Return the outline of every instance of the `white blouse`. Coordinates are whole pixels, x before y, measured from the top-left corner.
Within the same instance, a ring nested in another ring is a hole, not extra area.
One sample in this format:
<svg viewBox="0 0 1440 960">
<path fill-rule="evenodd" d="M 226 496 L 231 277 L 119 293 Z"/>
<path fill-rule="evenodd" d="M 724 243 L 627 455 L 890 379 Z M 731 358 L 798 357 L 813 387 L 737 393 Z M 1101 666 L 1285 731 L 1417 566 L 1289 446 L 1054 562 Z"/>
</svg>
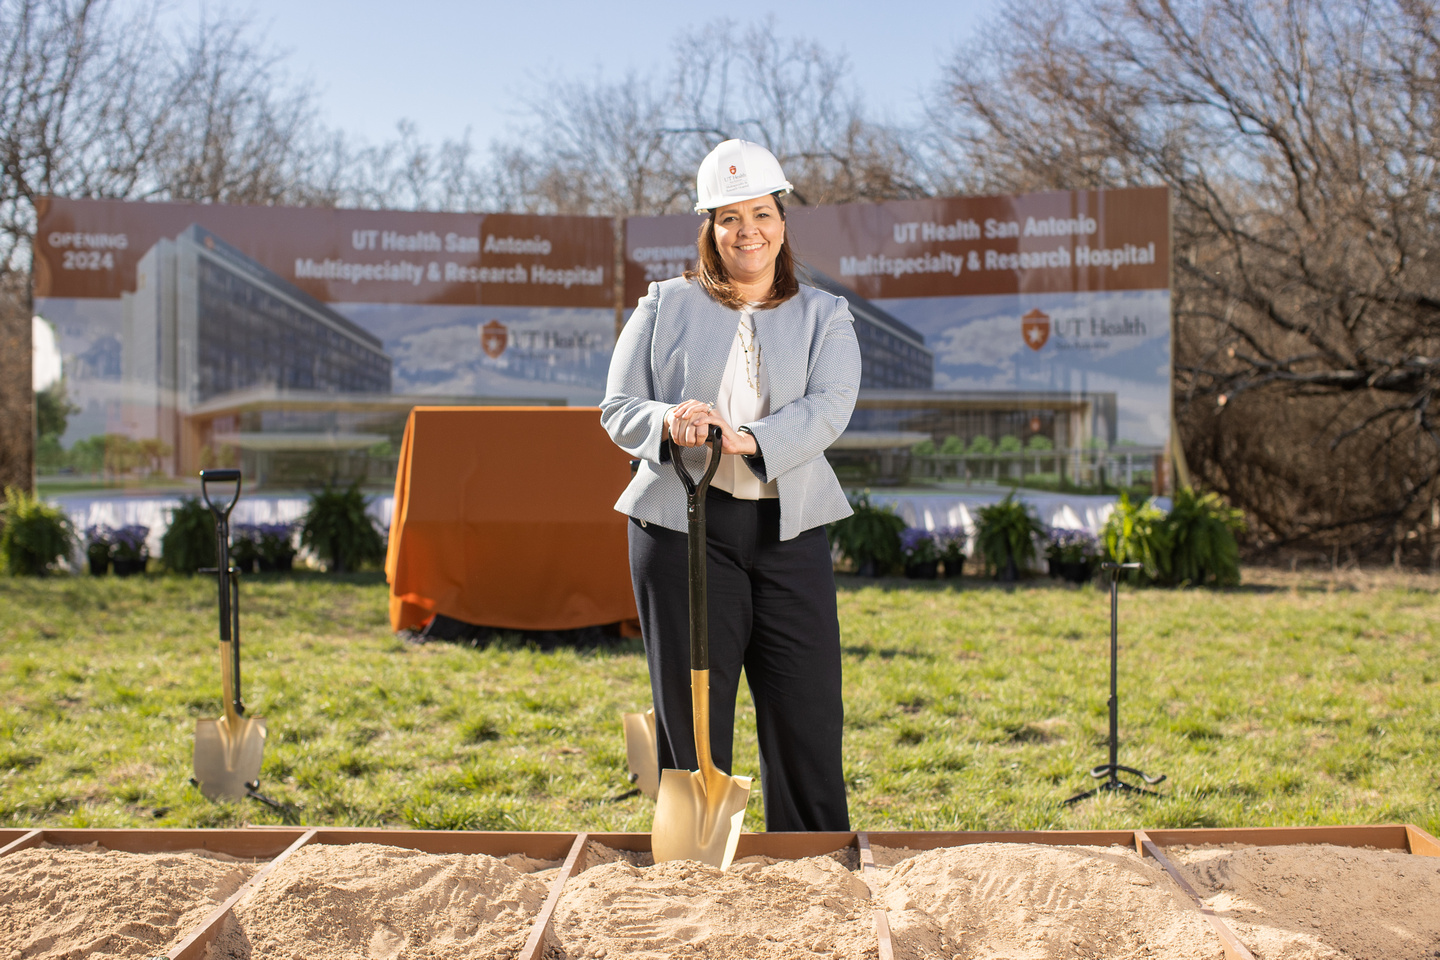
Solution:
<svg viewBox="0 0 1440 960">
<path fill-rule="evenodd" d="M 742 307 L 736 333 L 721 381 L 716 406 L 717 411 L 734 428 L 760 419 L 770 414 L 770 400 L 768 382 L 759 343 L 755 336 L 754 303 Z M 723 455 L 712 484 L 739 499 L 778 498 L 777 482 L 761 483 L 739 455 Z"/>
</svg>

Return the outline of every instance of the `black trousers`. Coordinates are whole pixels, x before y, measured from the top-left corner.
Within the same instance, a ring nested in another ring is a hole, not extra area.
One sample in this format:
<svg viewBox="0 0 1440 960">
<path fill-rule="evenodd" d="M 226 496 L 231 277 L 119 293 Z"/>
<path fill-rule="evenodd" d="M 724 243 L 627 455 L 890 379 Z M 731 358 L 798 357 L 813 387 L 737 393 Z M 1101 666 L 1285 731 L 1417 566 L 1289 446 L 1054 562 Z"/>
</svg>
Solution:
<svg viewBox="0 0 1440 960">
<path fill-rule="evenodd" d="M 732 772 L 735 703 L 742 668 L 755 703 L 766 829 L 772 831 L 846 831 L 850 830 L 841 754 L 843 715 L 839 634 L 831 556 L 822 528 L 812 529 L 789 541 L 779 540 L 779 500 L 740 500 L 713 488 L 706 500 L 711 749 L 716 767 Z M 690 692 L 687 534 L 632 520 L 629 526 L 629 558 L 654 698 L 660 769 L 697 769 Z"/>
</svg>

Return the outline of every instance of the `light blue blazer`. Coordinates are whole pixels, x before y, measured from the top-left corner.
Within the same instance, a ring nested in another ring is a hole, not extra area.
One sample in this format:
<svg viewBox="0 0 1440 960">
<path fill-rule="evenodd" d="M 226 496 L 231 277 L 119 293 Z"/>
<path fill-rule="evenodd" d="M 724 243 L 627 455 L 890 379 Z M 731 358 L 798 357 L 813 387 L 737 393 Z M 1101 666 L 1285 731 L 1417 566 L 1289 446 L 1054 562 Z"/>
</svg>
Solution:
<svg viewBox="0 0 1440 960">
<path fill-rule="evenodd" d="M 755 437 L 762 456 L 743 460 L 762 482 L 776 481 L 780 500 L 780 538 L 784 540 L 853 513 L 824 452 L 846 427 L 854 407 L 861 374 L 860 352 L 846 300 L 802 284 L 796 295 L 775 308 L 755 311 L 754 319 L 770 393 L 771 415 L 744 425 Z M 600 420 L 617 445 L 641 461 L 638 472 L 615 505 L 618 512 L 683 533 L 687 530 L 686 497 L 670 460 L 669 445 L 662 442 L 664 416 L 671 407 L 687 398 L 715 402 L 739 319 L 738 311 L 715 302 L 699 285 L 677 278 L 652 284 L 618 337 L 609 370 Z M 684 464 L 697 479 L 705 467 L 706 447 L 684 450 Z"/>
</svg>

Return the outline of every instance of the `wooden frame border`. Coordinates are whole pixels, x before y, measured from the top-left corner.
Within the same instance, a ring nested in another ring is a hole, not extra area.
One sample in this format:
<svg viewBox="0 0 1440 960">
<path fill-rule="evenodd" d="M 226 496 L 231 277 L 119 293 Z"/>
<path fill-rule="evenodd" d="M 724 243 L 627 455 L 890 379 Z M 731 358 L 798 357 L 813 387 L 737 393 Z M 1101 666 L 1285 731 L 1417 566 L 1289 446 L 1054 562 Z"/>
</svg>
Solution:
<svg viewBox="0 0 1440 960">
<path fill-rule="evenodd" d="M 1408 823 L 1355 826 L 1313 826 L 1262 828 L 1211 828 L 1116 831 L 1080 831 L 934 832 L 869 831 L 856 834 L 862 851 L 862 863 L 877 872 L 869 845 L 904 847 L 918 851 L 971 844 L 1000 842 L 1060 845 L 1130 846 L 1143 856 L 1152 856 L 1219 937 L 1226 960 L 1255 960 L 1254 955 L 1219 915 L 1212 911 L 1163 851 L 1163 847 L 1187 844 L 1220 844 L 1235 843 L 1256 846 L 1320 844 L 1402 850 L 1414 855 L 1440 857 L 1440 841 L 1422 829 Z M 883 946 L 891 946 L 886 911 L 877 910 L 877 937 L 883 928 Z M 880 960 L 889 960 L 882 952 Z"/>
<path fill-rule="evenodd" d="M 1203 899 L 1186 880 L 1179 870 L 1150 838 L 1145 831 L 1135 831 L 1136 848 L 1142 857 L 1147 855 L 1153 857 L 1171 879 L 1187 897 L 1220 938 L 1226 960 L 1255 960 L 1254 956 L 1224 920 L 1204 903 Z"/>
<path fill-rule="evenodd" d="M 0 849 L 0 857 L 13 852 L 31 847 L 43 842 L 43 831 L 38 829 L 26 831 L 12 831 L 20 835 L 12 837 L 6 837 L 7 842 Z"/>
<path fill-rule="evenodd" d="M 396 830 L 356 827 L 317 828 L 267 826 L 236 829 L 0 829 L 0 856 L 48 842 L 65 845 L 97 844 L 112 849 L 143 853 L 200 849 L 269 862 L 164 955 L 169 960 L 199 960 L 236 907 L 256 892 L 267 877 L 298 849 L 308 844 L 378 843 L 438 854 L 484 854 L 500 857 L 518 853 L 538 859 L 562 862 L 519 955 L 520 960 L 539 960 L 554 937 L 553 916 L 566 883 L 585 869 L 585 848 L 590 839 L 622 851 L 649 852 L 651 834 L 621 832 L 529 832 Z M 924 850 L 984 843 L 1024 843 L 1048 845 L 1126 846 L 1154 859 L 1220 938 L 1226 960 L 1254 960 L 1253 955 L 1218 914 L 1210 910 L 1163 849 L 1182 844 L 1243 844 L 1253 846 L 1324 844 L 1400 850 L 1419 856 L 1440 857 L 1440 840 L 1410 823 L 1377 825 L 1074 831 L 872 831 L 813 833 L 741 833 L 735 857 L 762 855 L 784 860 L 820 856 L 848 847 L 857 849 L 861 872 L 869 887 L 879 874 L 871 844 Z M 879 960 L 894 960 L 894 947 L 886 910 L 876 907 L 874 917 Z"/>
<path fill-rule="evenodd" d="M 888 922 L 888 913 L 884 908 L 877 907 L 873 910 L 878 950 L 878 960 L 894 960 L 893 942 Z M 856 842 L 860 855 L 862 873 L 865 877 L 873 899 L 875 891 L 871 883 L 878 875 L 879 871 L 874 859 L 867 833 L 860 832 L 856 834 Z"/>
<path fill-rule="evenodd" d="M 541 960 L 546 946 L 554 938 L 553 925 L 553 916 L 561 896 L 565 883 L 583 869 L 584 852 L 588 841 L 588 834 L 576 834 L 562 865 L 527 939 L 519 954 L 519 960 Z"/>
<path fill-rule="evenodd" d="M 313 844 L 377 843 L 437 854 L 484 854 L 501 857 L 517 853 L 543 860 L 559 860 L 564 863 L 533 923 L 520 957 L 524 960 L 539 960 L 563 883 L 573 874 L 584 847 L 585 834 L 553 832 L 496 832 L 389 830 L 372 828 L 317 828 L 268 826 L 261 828 L 221 829 L 44 829 L 7 831 L 15 838 L 0 849 L 0 856 L 48 842 L 69 847 L 94 843 L 109 849 L 140 853 L 204 850 L 268 862 L 193 929 L 178 932 L 179 938 L 163 956 L 169 960 L 200 960 L 235 908 L 257 892 L 264 880 L 299 848 Z"/>
<path fill-rule="evenodd" d="M 211 912 L 199 926 L 188 933 L 164 955 L 168 960 L 198 960 L 203 957 L 209 945 L 219 933 L 235 907 L 255 892 L 270 874 L 298 849 L 313 841 L 316 831 L 310 830 L 298 837 L 283 851 L 271 860 L 255 874 L 230 897 Z"/>
</svg>

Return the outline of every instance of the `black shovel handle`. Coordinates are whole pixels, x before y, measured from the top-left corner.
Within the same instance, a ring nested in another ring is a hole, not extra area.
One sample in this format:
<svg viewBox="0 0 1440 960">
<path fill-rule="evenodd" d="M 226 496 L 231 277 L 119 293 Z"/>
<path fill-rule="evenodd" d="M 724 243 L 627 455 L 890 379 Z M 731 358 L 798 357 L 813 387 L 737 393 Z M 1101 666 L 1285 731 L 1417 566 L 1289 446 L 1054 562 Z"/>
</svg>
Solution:
<svg viewBox="0 0 1440 960">
<path fill-rule="evenodd" d="M 690 647 L 691 671 L 709 670 L 709 655 L 707 609 L 705 496 L 720 463 L 722 438 L 720 426 L 711 424 L 706 440 L 712 450 L 706 470 L 698 483 L 692 478 L 682 462 L 680 447 L 671 440 L 671 458 L 673 466 L 685 489 L 687 499 Z"/>
<path fill-rule="evenodd" d="M 202 497 L 207 506 L 216 516 L 217 520 L 224 519 L 228 522 L 228 517 L 239 498 L 241 490 L 241 471 L 233 468 L 201 470 L 199 474 L 202 482 Z M 234 483 L 234 490 L 229 503 L 223 509 L 211 500 L 206 484 L 213 483 Z"/>
<path fill-rule="evenodd" d="M 238 714 L 243 716 L 245 712 L 241 693 L 238 572 L 230 568 L 228 519 L 240 496 L 242 483 L 241 471 L 233 468 L 200 470 L 202 485 L 202 497 L 216 520 L 217 568 L 220 642 L 228 645 L 228 652 L 231 663 L 232 687 L 231 694 L 233 706 Z M 211 499 L 207 485 L 213 483 L 234 483 L 233 495 L 223 507 Z"/>
</svg>

